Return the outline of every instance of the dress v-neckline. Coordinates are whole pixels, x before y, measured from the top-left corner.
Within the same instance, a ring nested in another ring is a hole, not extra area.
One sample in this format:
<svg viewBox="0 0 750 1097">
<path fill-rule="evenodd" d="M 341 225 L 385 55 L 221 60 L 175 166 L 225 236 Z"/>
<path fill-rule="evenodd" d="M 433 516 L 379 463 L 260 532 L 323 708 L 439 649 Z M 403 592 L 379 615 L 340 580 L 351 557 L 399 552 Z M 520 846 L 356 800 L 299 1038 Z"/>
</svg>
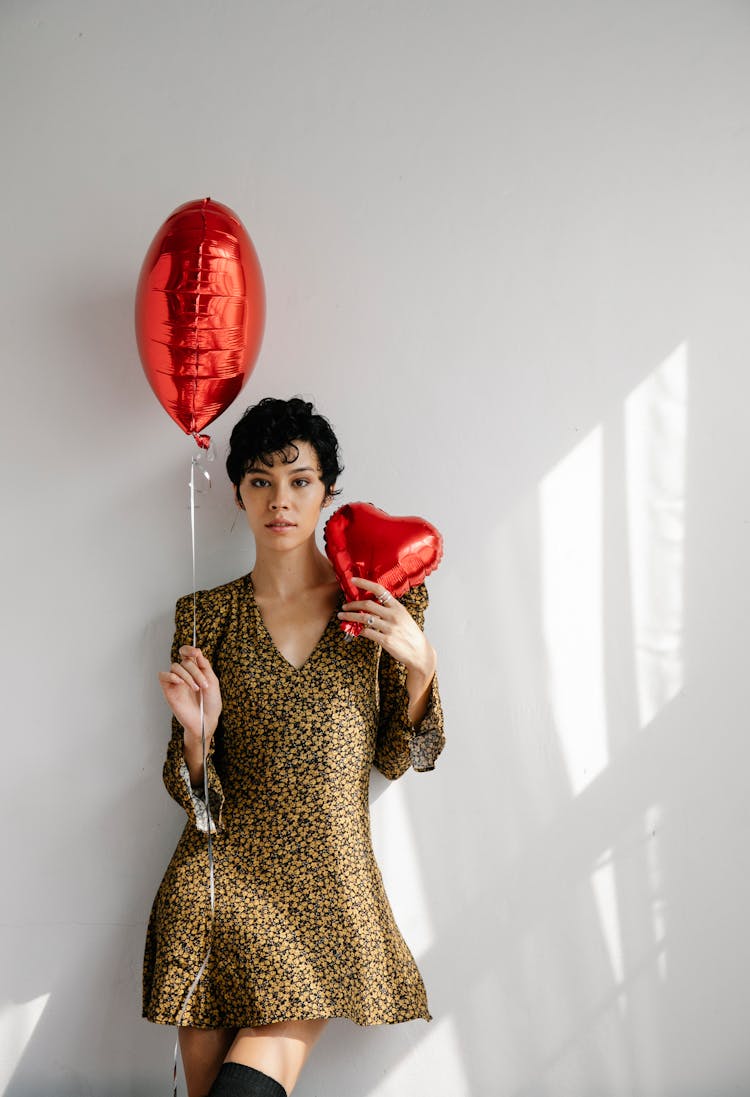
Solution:
<svg viewBox="0 0 750 1097">
<path fill-rule="evenodd" d="M 269 645 L 289 670 L 300 673 L 308 666 L 322 644 L 332 624 L 338 622 L 337 614 L 344 600 L 344 592 L 339 590 L 337 594 L 337 603 L 320 636 L 302 664 L 297 666 L 284 656 L 278 647 L 266 625 L 256 599 L 253 582 L 250 573 L 246 578 L 253 606 L 255 610 L 260 630 L 265 636 Z"/>
</svg>

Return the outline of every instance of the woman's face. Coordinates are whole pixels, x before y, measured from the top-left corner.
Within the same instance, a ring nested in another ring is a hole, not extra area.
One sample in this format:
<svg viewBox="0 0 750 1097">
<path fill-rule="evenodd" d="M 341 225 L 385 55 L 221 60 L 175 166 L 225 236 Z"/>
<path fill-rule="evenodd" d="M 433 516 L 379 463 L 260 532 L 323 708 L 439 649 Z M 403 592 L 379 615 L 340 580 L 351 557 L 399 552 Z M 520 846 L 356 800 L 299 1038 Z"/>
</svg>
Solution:
<svg viewBox="0 0 750 1097">
<path fill-rule="evenodd" d="M 279 454 L 273 455 L 273 467 L 268 467 L 260 460 L 248 469 L 239 485 L 239 494 L 251 529 L 258 545 L 283 550 L 298 546 L 314 534 L 322 506 L 329 503 L 321 477 L 320 463 L 314 447 L 308 442 L 297 440 L 293 444 L 299 449 L 296 458 L 288 463 L 283 463 Z M 292 456 L 295 450 L 289 450 L 287 456 Z"/>
</svg>

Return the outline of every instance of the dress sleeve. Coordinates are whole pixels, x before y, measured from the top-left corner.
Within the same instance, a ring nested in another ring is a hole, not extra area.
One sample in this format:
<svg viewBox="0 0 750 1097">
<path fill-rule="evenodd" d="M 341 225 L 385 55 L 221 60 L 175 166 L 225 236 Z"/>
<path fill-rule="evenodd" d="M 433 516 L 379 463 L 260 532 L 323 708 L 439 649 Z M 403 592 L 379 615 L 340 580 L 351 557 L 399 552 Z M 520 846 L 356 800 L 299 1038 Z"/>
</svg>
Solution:
<svg viewBox="0 0 750 1097">
<path fill-rule="evenodd" d="M 443 716 L 436 674 L 433 679 L 428 696 L 427 708 L 421 720 L 415 725 L 410 722 L 408 715 L 409 697 L 406 686 L 407 668 L 392 658 L 385 650 L 381 650 L 378 675 L 379 695 L 379 718 L 374 765 L 389 779 L 399 778 L 410 766 L 420 772 L 432 770 L 444 744 Z M 428 595 L 425 584 L 410 589 L 400 600 L 423 630 L 424 614 L 428 604 Z"/>
<path fill-rule="evenodd" d="M 204 833 L 208 832 L 208 813 L 205 800 L 203 783 L 198 787 L 192 786 L 187 765 L 184 759 L 183 746 L 184 729 L 173 715 L 172 720 L 172 731 L 163 768 L 163 779 L 167 790 L 174 800 L 183 807 L 198 830 Z M 224 796 L 220 778 L 214 760 L 217 738 L 221 733 L 221 719 L 206 754 L 206 769 L 211 820 L 211 832 L 215 833 L 220 825 Z M 171 662 L 177 662 L 180 645 L 192 644 L 193 632 L 193 596 L 189 595 L 178 600 L 175 613 L 175 630 L 171 653 Z M 209 627 L 203 637 L 199 624 L 198 634 L 199 645 L 208 659 L 212 661 L 216 630 Z M 209 592 L 198 592 L 199 617 L 205 620 L 208 608 L 206 604 Z"/>
</svg>

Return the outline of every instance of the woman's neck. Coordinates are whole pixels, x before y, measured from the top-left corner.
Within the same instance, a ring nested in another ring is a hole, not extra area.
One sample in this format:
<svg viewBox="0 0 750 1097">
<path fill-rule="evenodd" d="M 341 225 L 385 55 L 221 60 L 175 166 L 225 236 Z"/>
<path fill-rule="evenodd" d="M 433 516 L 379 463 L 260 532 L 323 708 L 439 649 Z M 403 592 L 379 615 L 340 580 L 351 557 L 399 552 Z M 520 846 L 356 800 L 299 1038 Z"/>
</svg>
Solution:
<svg viewBox="0 0 750 1097">
<path fill-rule="evenodd" d="M 254 591 L 262 597 L 275 598 L 282 600 L 293 599 L 313 589 L 336 581 L 335 574 L 329 561 L 312 539 L 308 544 L 301 545 L 297 548 L 285 553 L 273 552 L 259 553 L 251 574 Z"/>
</svg>

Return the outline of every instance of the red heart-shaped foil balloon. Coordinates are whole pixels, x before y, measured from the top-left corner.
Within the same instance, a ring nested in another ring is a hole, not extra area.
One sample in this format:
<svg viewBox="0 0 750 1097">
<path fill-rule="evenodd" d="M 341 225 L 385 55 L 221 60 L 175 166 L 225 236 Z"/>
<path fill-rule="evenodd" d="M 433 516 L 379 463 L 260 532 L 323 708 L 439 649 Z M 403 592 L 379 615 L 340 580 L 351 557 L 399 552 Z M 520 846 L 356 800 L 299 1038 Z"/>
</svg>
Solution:
<svg viewBox="0 0 750 1097">
<path fill-rule="evenodd" d="M 351 583 L 352 577 L 366 578 L 381 584 L 395 597 L 399 597 L 412 587 L 421 584 L 427 575 L 436 569 L 443 556 L 443 540 L 437 529 L 419 516 L 400 517 L 392 516 L 369 503 L 357 502 L 341 506 L 331 515 L 324 529 L 325 549 L 349 602 L 373 596 Z M 363 626 L 354 622 L 342 622 L 341 629 L 353 636 L 359 635 Z"/>
</svg>

